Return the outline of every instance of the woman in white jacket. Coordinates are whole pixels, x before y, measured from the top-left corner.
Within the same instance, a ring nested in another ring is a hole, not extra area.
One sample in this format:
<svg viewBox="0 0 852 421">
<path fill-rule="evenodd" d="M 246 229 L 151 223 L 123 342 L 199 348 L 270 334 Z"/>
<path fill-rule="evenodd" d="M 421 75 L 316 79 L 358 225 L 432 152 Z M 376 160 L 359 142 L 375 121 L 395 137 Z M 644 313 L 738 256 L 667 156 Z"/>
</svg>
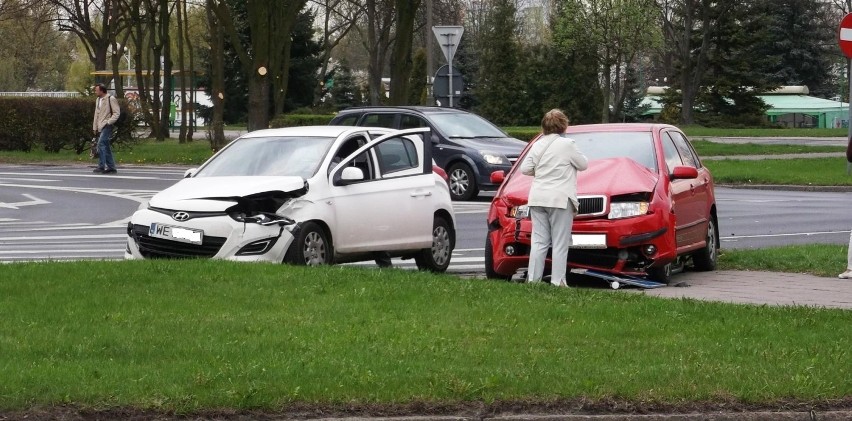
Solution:
<svg viewBox="0 0 852 421">
<path fill-rule="evenodd" d="M 551 283 L 558 286 L 566 286 L 567 262 L 574 216 L 578 211 L 577 188 L 577 172 L 587 169 L 588 160 L 577 148 L 574 140 L 563 136 L 569 126 L 569 120 L 562 111 L 555 109 L 545 113 L 541 123 L 543 134 L 532 147 L 521 164 L 521 172 L 534 178 L 529 194 L 528 204 L 532 223 L 532 232 L 530 258 L 527 282 L 538 282 L 542 280 L 547 252 L 552 245 L 551 264 Z"/>
</svg>

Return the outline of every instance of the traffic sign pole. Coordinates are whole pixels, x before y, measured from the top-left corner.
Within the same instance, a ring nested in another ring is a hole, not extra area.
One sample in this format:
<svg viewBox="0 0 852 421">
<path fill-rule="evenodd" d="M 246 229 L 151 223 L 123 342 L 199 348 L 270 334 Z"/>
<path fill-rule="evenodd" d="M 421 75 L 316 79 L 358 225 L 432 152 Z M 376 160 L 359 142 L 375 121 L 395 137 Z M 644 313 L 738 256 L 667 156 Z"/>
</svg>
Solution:
<svg viewBox="0 0 852 421">
<path fill-rule="evenodd" d="M 440 43 L 441 48 L 448 62 L 450 79 L 449 77 L 449 107 L 453 108 L 453 98 L 454 94 L 453 85 L 453 68 L 452 64 L 454 55 L 459 41 L 464 32 L 464 28 L 461 26 L 434 26 L 432 28 L 433 32 Z"/>
<path fill-rule="evenodd" d="M 852 52 L 852 12 L 844 16 L 839 26 L 838 35 L 838 43 L 841 50 L 847 58 L 847 82 L 849 86 L 849 96 L 847 100 L 849 112 L 849 116 L 847 121 L 848 131 L 847 142 L 852 138 Z M 847 175 L 852 171 L 852 163 L 847 163 Z"/>
</svg>

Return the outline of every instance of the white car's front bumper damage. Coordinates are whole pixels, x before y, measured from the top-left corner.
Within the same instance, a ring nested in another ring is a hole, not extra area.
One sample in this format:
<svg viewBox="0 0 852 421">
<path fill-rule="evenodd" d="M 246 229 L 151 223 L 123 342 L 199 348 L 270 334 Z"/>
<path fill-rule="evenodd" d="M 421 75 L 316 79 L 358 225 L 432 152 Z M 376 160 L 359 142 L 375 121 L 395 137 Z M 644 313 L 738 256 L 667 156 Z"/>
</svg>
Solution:
<svg viewBox="0 0 852 421">
<path fill-rule="evenodd" d="M 288 192 L 280 191 L 261 191 L 246 196 L 198 197 L 181 200 L 164 200 L 155 196 L 147 207 L 134 213 L 127 227 L 128 238 L 125 253 L 125 259 L 172 258 L 203 258 L 282 263 L 294 236 L 293 231 L 299 227 L 292 219 L 275 213 L 276 209 L 291 199 L 303 195 L 307 190 L 307 184 L 302 180 L 302 187 Z"/>
<path fill-rule="evenodd" d="M 236 221 L 226 215 L 192 219 L 181 223 L 180 228 L 203 231 L 201 244 L 194 244 L 190 242 L 173 239 L 157 238 L 151 235 L 152 224 L 172 227 L 177 225 L 173 219 L 159 212 L 144 209 L 136 212 L 127 227 L 128 238 L 125 253 L 125 259 L 166 258 L 204 258 L 281 263 L 294 237 L 290 230 L 297 228 L 295 224 L 285 226 L 277 225 L 261 225 L 256 223 Z"/>
</svg>

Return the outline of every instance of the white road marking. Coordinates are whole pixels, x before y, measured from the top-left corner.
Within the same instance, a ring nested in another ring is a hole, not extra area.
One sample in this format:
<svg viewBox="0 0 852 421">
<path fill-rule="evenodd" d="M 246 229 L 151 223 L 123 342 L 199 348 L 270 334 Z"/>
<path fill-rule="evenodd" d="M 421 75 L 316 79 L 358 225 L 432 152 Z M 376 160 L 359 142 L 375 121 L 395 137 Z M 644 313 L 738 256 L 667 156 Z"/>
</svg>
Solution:
<svg viewBox="0 0 852 421">
<path fill-rule="evenodd" d="M 8 203 L 0 202 L 0 208 L 14 209 L 17 210 L 21 207 L 37 205 L 46 204 L 50 204 L 51 202 L 45 200 L 39 199 L 29 194 L 21 194 L 26 198 L 30 199 L 29 201 L 21 202 Z"/>
<path fill-rule="evenodd" d="M 41 254 L 64 253 L 72 253 L 76 254 L 87 253 L 114 253 L 119 251 L 120 249 L 113 248 L 109 249 L 93 249 L 71 250 L 42 250 L 20 251 L 0 251 L 0 255 L 30 254 Z M 123 249 L 120 250 L 123 254 Z"/>
<path fill-rule="evenodd" d="M 55 172 L 51 173 L 25 173 L 29 176 L 54 176 L 61 175 L 65 177 L 71 178 L 75 177 L 80 178 L 115 178 L 124 179 L 147 180 L 156 180 L 161 179 L 158 177 L 132 176 L 112 174 L 107 176 L 94 173 L 83 174 L 77 173 L 64 173 Z M 23 174 L 19 173 L 12 173 L 0 172 L 0 175 L 4 175 L 19 176 Z"/>
<path fill-rule="evenodd" d="M 103 234 L 101 235 L 93 234 L 91 235 L 80 235 L 58 236 L 34 236 L 12 237 L 3 238 L 3 241 L 14 241 L 37 240 L 71 240 L 90 239 L 127 238 L 127 234 Z"/>
<path fill-rule="evenodd" d="M 131 192 L 136 193 L 145 192 L 147 191 L 110 190 L 104 189 L 75 187 L 38 186 L 40 185 L 22 185 L 2 183 L 0 187 L 30 188 L 35 189 L 68 191 L 73 192 L 93 194 L 101 195 L 131 200 L 139 203 L 143 203 L 147 202 L 147 199 L 142 198 L 131 195 Z"/>
<path fill-rule="evenodd" d="M 820 232 L 809 232 L 795 233 L 773 234 L 769 234 L 747 235 L 737 236 L 721 237 L 720 239 L 723 241 L 737 241 L 738 239 L 759 238 L 791 237 L 798 236 L 811 236 L 820 235 L 843 234 L 848 234 L 850 231 L 824 231 Z"/>
<path fill-rule="evenodd" d="M 62 180 L 39 179 L 26 178 L 10 177 L 0 177 L 0 180 L 8 180 L 17 181 L 22 182 L 20 181 L 35 182 L 58 182 Z"/>
</svg>

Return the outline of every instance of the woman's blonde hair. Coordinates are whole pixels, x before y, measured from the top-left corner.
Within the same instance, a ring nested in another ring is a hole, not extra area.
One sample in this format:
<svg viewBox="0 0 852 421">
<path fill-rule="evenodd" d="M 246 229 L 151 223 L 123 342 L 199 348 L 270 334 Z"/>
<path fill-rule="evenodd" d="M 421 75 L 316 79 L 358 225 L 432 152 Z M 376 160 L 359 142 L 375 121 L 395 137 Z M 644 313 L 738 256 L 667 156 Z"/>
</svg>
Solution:
<svg viewBox="0 0 852 421">
<path fill-rule="evenodd" d="M 569 119 L 560 109 L 553 109 L 544 114 L 541 124 L 542 130 L 544 135 L 553 134 L 560 134 L 564 132 L 569 125 Z"/>
</svg>

